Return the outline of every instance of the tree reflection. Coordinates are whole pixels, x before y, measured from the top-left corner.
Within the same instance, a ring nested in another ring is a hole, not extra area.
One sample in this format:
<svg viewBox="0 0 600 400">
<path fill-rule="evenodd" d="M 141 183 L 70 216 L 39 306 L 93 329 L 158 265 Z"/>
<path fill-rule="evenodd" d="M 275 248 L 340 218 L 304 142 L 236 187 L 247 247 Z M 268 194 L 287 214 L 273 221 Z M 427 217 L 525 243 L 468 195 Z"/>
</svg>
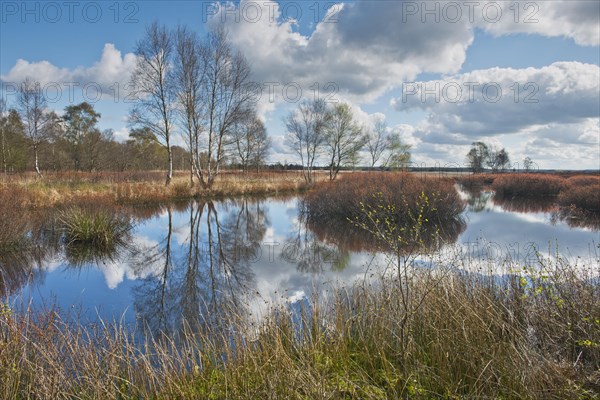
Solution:
<svg viewBox="0 0 600 400">
<path fill-rule="evenodd" d="M 462 189 L 468 194 L 467 202 L 468 210 L 472 212 L 478 213 L 484 211 L 488 205 L 490 201 L 493 196 L 493 192 L 481 190 L 481 188 L 475 187 L 464 187 L 463 185 Z"/>
<path fill-rule="evenodd" d="M 350 260 L 350 252 L 384 252 L 389 251 L 389 247 L 373 235 L 348 221 L 330 222 L 326 224 L 302 217 L 304 213 L 300 210 L 299 224 L 297 234 L 290 239 L 293 244 L 284 256 L 290 261 L 296 261 L 298 270 L 304 272 L 321 272 L 326 264 L 330 265 L 332 269 L 340 270 L 345 268 Z M 466 224 L 462 217 L 442 222 L 425 226 L 420 232 L 418 253 L 432 253 L 440 249 L 445 245 L 455 243 L 466 228 Z M 406 243 L 404 247 L 399 250 L 412 253 L 416 250 L 411 243 Z"/>
<path fill-rule="evenodd" d="M 35 213 L 37 214 L 23 214 L 18 216 L 28 221 L 21 223 L 13 218 L 8 222 L 12 225 L 11 238 L 11 243 L 0 243 L 0 295 L 4 297 L 12 295 L 20 290 L 24 285 L 34 282 L 40 282 L 44 276 L 42 267 L 49 260 L 56 257 L 61 251 L 60 235 L 54 230 L 55 219 Z"/>
<path fill-rule="evenodd" d="M 259 244 L 263 239 L 269 222 L 264 208 L 260 202 L 250 202 L 246 199 L 241 201 L 225 203 L 219 210 L 212 201 L 190 203 L 184 231 L 174 227 L 172 211 L 168 210 L 165 238 L 154 246 L 139 250 L 135 262 L 138 268 L 149 268 L 153 271 L 133 290 L 135 311 L 144 328 L 154 335 L 166 334 L 174 337 L 188 327 L 194 333 L 202 330 L 225 331 L 234 320 L 239 321 L 249 314 L 248 304 L 251 294 L 255 292 L 255 277 L 251 267 L 258 255 Z M 178 232 L 178 241 L 173 240 L 174 232 Z"/>
<path fill-rule="evenodd" d="M 304 203 L 300 201 L 296 230 L 289 235 L 282 250 L 282 258 L 286 261 L 295 264 L 296 268 L 299 272 L 316 274 L 321 273 L 327 268 L 334 270 L 342 270 L 346 268 L 350 260 L 350 248 L 340 245 L 340 242 L 333 240 L 329 241 L 332 235 L 325 235 L 319 236 L 317 229 L 314 229 L 316 224 L 309 224 L 306 211 L 304 208 Z M 337 231 L 335 236 L 340 237 L 346 235 L 348 231 Z"/>
</svg>

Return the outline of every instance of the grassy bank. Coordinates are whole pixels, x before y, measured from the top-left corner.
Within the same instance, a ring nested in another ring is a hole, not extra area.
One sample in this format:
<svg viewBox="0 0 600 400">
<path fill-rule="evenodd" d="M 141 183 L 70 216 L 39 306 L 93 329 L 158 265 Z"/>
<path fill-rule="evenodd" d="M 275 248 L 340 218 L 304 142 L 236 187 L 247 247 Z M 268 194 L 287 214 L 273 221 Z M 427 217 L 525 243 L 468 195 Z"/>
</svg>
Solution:
<svg viewBox="0 0 600 400">
<path fill-rule="evenodd" d="M 0 391 L 7 398 L 193 398 L 212 399 L 235 398 L 285 398 L 448 399 L 471 398 L 518 399 L 597 399 L 600 391 L 600 294 L 597 271 L 572 265 L 560 259 L 553 263 L 542 261 L 540 265 L 500 279 L 450 270 L 415 270 L 410 280 L 400 282 L 391 275 L 341 290 L 330 289 L 327 299 L 315 297 L 306 302 L 299 317 L 286 307 L 277 307 L 257 325 L 246 324 L 247 316 L 235 316 L 225 329 L 184 330 L 177 339 L 155 338 L 142 346 L 134 343 L 127 329 L 114 325 L 83 326 L 75 320 L 64 321 L 54 312 L 17 315 L 5 304 L 0 311 Z M 403 302 L 408 294 L 411 302 Z"/>
<path fill-rule="evenodd" d="M 93 199 L 121 204 L 128 203 L 154 203 L 182 199 L 231 197 L 245 195 L 273 195 L 300 192 L 307 188 L 300 173 L 296 171 L 284 172 L 268 172 L 256 173 L 226 172 L 219 175 L 211 189 L 202 189 L 197 183 L 191 187 L 188 174 L 178 173 L 169 187 L 164 186 L 164 177 L 162 173 L 154 172 L 124 173 L 62 173 L 48 174 L 42 179 L 26 174 L 4 177 L 0 180 L 0 192 L 20 192 L 23 207 L 34 208 L 53 206 Z"/>
</svg>

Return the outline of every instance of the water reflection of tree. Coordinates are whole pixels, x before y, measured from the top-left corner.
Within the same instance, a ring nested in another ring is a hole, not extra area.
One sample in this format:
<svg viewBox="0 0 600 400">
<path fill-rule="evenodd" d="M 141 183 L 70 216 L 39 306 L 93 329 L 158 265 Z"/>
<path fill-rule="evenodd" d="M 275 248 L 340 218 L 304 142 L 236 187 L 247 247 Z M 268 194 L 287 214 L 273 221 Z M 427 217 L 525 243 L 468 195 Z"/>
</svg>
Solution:
<svg viewBox="0 0 600 400">
<path fill-rule="evenodd" d="M 9 296 L 17 292 L 20 288 L 29 283 L 40 282 L 44 277 L 42 266 L 49 260 L 57 257 L 61 250 L 60 237 L 53 228 L 54 220 L 37 213 L 27 215 L 27 221 L 21 224 L 17 221 L 10 221 L 15 225 L 12 233 L 13 239 L 9 245 L 0 246 L 0 296 Z M 25 213 L 21 217 L 25 218 Z"/>
<path fill-rule="evenodd" d="M 220 212 L 211 201 L 190 203 L 188 225 L 185 242 L 173 244 L 173 214 L 168 210 L 167 232 L 164 239 L 154 247 L 142 250 L 135 263 L 140 268 L 153 265 L 160 266 L 134 289 L 134 306 L 138 317 L 144 327 L 154 334 L 163 333 L 174 335 L 186 328 L 198 331 L 203 329 L 224 330 L 230 321 L 247 315 L 248 295 L 254 292 L 255 282 L 251 266 L 256 255 L 256 247 L 263 239 L 268 221 L 262 204 L 243 201 L 226 203 Z"/>
<path fill-rule="evenodd" d="M 282 258 L 288 262 L 295 264 L 298 271 L 304 273 L 321 273 L 327 268 L 334 270 L 342 270 L 346 268 L 350 260 L 350 248 L 341 245 L 334 240 L 330 241 L 326 240 L 331 235 L 320 236 L 314 228 L 314 224 L 309 224 L 306 211 L 302 201 L 299 205 L 298 220 L 294 231 L 289 234 L 282 250 Z M 340 237 L 348 232 L 338 231 L 335 236 Z"/>
<path fill-rule="evenodd" d="M 17 292 L 24 285 L 42 278 L 40 266 L 45 258 L 44 249 L 40 247 L 27 245 L 23 245 L 10 249 L 5 249 L 0 252 L 0 296 L 4 298 Z"/>
<path fill-rule="evenodd" d="M 481 188 L 475 187 L 462 187 L 463 190 L 468 194 L 467 203 L 469 211 L 477 213 L 485 210 L 487 206 L 493 195 L 493 192 L 481 190 Z"/>
<path fill-rule="evenodd" d="M 59 220 L 58 215 L 65 206 L 61 208 L 45 209 L 37 212 L 13 213 L 0 213 L 0 226 L 11 226 L 10 243 L 6 246 L 0 239 L 0 295 L 9 295 L 15 293 L 25 284 L 35 282 L 40 283 L 44 276 L 44 266 L 51 260 L 64 260 L 69 268 L 96 267 L 101 267 L 108 263 L 127 259 L 130 252 L 134 250 L 132 238 L 129 231 L 119 240 L 115 242 L 115 246 L 100 248 L 91 243 L 76 243 L 67 246 L 64 239 L 64 232 L 63 227 Z M 125 220 L 129 221 L 134 220 L 139 222 L 153 217 L 165 210 L 165 206 L 160 204 L 147 204 L 140 206 L 117 206 L 99 202 L 88 201 L 76 204 L 78 206 L 93 210 L 97 208 L 101 208 L 120 216 Z M 187 204 L 175 203 L 171 205 L 174 209 L 182 210 L 187 208 Z"/>
<path fill-rule="evenodd" d="M 308 238 L 313 241 L 312 246 L 317 249 L 323 249 L 332 264 L 333 268 L 341 269 L 348 263 L 350 252 L 384 252 L 389 251 L 389 247 L 380 241 L 376 237 L 348 221 L 340 221 L 336 223 L 330 223 L 324 224 L 310 219 L 304 222 L 308 232 L 304 232 L 304 246 L 307 247 Z M 455 243 L 460 235 L 467 228 L 463 218 L 456 218 L 443 223 L 431 224 L 424 226 L 420 233 L 419 249 L 415 249 L 410 243 L 406 243 L 405 250 L 412 253 L 416 250 L 422 253 L 431 253 L 441 249 L 444 245 Z"/>
</svg>

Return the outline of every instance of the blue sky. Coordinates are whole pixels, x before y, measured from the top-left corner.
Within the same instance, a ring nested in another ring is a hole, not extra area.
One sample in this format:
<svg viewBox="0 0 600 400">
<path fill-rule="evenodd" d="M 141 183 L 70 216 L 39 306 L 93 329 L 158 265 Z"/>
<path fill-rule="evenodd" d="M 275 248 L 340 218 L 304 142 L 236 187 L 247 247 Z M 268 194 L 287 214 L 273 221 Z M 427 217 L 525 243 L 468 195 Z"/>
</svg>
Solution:
<svg viewBox="0 0 600 400">
<path fill-rule="evenodd" d="M 255 82 L 276 82 L 282 87 L 292 82 L 302 87 L 303 98 L 313 94 L 312 88 L 333 82 L 337 88 L 334 99 L 351 103 L 358 119 L 367 129 L 377 118 L 385 118 L 390 131 L 396 131 L 412 146 L 413 160 L 420 165 L 463 163 L 471 141 L 484 140 L 495 146 L 506 147 L 514 163 L 529 155 L 541 168 L 600 168 L 599 134 L 600 93 L 600 1 L 505 2 L 479 1 L 471 11 L 463 2 L 428 2 L 425 10 L 422 2 L 402 1 L 305 2 L 289 1 L 274 2 L 246 0 L 218 6 L 202 1 L 11 2 L 2 0 L 0 20 L 0 75 L 5 86 L 31 76 L 44 82 L 52 82 L 63 88 L 61 100 L 49 103 L 57 111 L 69 104 L 66 82 L 76 82 L 74 102 L 93 99 L 94 88 L 100 87 L 105 97 L 94 104 L 102 116 L 100 128 L 113 128 L 121 141 L 127 137 L 126 117 L 130 104 L 114 96 L 115 87 L 123 87 L 134 64 L 132 53 L 147 24 L 155 20 L 172 28 L 183 23 L 202 34 L 208 31 L 207 21 L 224 21 L 233 42 L 249 59 Z M 282 118 L 298 104 L 286 102 L 279 90 L 274 102 L 262 101 L 258 108 L 275 145 L 271 161 L 295 161 L 295 156 L 286 145 Z M 475 81 L 474 101 L 449 102 L 443 89 L 462 88 Z M 489 102 L 480 89 L 491 85 L 502 90 L 502 97 Z M 428 88 L 431 95 L 423 97 L 418 94 L 402 97 L 405 87 Z M 87 87 L 93 94 L 84 99 L 82 88 Z M 10 107 L 11 92 L 4 89 Z M 463 16 L 454 19 L 457 9 Z M 438 102 L 432 90 L 442 97 Z M 534 104 L 524 102 L 527 95 Z"/>
</svg>

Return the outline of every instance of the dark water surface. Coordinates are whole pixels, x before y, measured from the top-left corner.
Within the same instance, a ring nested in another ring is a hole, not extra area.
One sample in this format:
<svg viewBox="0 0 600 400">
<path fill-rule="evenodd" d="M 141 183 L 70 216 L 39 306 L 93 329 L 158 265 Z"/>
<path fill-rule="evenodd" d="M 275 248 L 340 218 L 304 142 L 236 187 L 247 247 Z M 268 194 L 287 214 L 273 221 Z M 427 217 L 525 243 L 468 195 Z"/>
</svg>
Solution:
<svg viewBox="0 0 600 400">
<path fill-rule="evenodd" d="M 201 319 L 201 323 L 215 324 L 227 319 L 230 312 L 257 314 L 271 304 L 282 301 L 299 303 L 328 284 L 352 284 L 386 265 L 386 255 L 373 246 L 363 232 L 357 232 L 347 225 L 331 226 L 307 225 L 302 215 L 299 198 L 249 199 L 214 202 L 175 204 L 141 211 L 133 216 L 134 226 L 126 242 L 111 254 L 96 254 L 67 248 L 50 226 L 36 236 L 36 246 L 15 254 L 5 254 L 0 257 L 1 289 L 15 309 L 29 307 L 55 307 L 65 314 L 89 321 L 101 319 L 146 326 L 155 331 L 179 330 L 184 321 Z M 468 202 L 461 224 L 444 230 L 437 253 L 460 254 L 471 261 L 461 267 L 477 264 L 477 260 L 510 259 L 516 263 L 535 262 L 535 250 L 552 255 L 558 249 L 561 254 L 598 268 L 599 227 L 590 221 L 565 218 L 552 203 L 504 201 L 494 200 L 488 192 L 460 193 Z"/>
</svg>

